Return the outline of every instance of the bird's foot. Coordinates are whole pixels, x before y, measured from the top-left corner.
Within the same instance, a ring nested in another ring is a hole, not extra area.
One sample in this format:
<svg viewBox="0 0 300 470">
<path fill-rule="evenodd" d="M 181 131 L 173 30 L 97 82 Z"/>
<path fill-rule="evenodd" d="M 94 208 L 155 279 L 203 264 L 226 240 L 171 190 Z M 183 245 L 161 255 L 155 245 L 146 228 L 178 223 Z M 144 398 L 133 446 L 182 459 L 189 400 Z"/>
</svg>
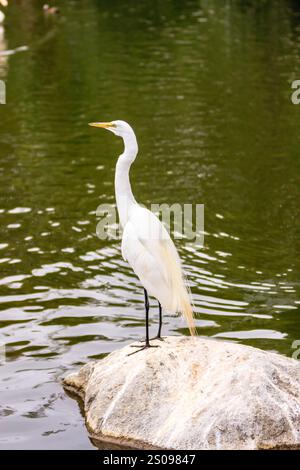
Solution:
<svg viewBox="0 0 300 470">
<path fill-rule="evenodd" d="M 150 343 L 146 343 L 144 346 L 136 345 L 132 345 L 129 347 L 133 347 L 138 348 L 138 350 L 131 353 L 126 356 L 130 356 L 136 353 L 149 348 L 157 348 L 160 346 L 156 345 L 151 345 Z"/>
<path fill-rule="evenodd" d="M 153 340 L 165 341 L 165 339 L 161 336 L 157 336 L 159 335 L 156 336 L 152 338 L 149 339 L 152 340 L 155 341 Z"/>
<path fill-rule="evenodd" d="M 165 341 L 164 337 L 158 335 L 149 339 L 151 341 L 159 340 L 160 341 Z M 131 345 L 131 347 L 139 347 L 141 346 L 135 345 Z M 138 341 L 142 343 L 143 341 L 144 343 L 144 339 L 142 339 Z"/>
</svg>

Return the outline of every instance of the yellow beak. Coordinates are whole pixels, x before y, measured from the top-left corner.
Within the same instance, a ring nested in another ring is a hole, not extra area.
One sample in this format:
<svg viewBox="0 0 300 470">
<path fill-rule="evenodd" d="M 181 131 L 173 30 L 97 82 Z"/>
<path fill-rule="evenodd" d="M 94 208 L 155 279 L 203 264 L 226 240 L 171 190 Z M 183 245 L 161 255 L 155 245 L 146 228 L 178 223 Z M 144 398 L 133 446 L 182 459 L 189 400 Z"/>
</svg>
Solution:
<svg viewBox="0 0 300 470">
<path fill-rule="evenodd" d="M 109 122 L 95 122 L 93 123 L 89 123 L 89 126 L 100 128 L 103 128 L 108 129 L 116 126 L 113 123 Z"/>
</svg>

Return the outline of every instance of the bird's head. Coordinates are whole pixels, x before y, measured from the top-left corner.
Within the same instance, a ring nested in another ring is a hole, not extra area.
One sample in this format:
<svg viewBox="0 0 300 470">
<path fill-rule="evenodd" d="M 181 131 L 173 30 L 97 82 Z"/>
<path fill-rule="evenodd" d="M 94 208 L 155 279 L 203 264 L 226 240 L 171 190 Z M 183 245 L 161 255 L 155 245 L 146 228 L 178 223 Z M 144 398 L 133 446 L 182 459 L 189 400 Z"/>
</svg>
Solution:
<svg viewBox="0 0 300 470">
<path fill-rule="evenodd" d="M 117 121 L 105 122 L 99 122 L 89 123 L 90 126 L 99 128 L 103 128 L 108 130 L 114 133 L 114 134 L 123 138 L 125 138 L 125 137 L 133 134 L 133 130 L 130 125 L 126 122 L 121 120 L 115 120 Z"/>
</svg>

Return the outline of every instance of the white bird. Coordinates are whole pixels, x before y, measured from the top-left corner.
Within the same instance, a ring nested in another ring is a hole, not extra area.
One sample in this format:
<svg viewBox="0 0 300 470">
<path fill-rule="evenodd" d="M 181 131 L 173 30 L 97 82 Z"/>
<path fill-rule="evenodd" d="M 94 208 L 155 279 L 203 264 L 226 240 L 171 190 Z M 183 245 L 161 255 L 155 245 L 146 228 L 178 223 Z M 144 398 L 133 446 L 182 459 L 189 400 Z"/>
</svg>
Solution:
<svg viewBox="0 0 300 470">
<path fill-rule="evenodd" d="M 124 151 L 119 157 L 116 165 L 115 180 L 115 191 L 117 207 L 120 221 L 123 231 L 121 248 L 123 257 L 129 264 L 139 279 L 144 289 L 146 317 L 146 332 L 145 345 L 139 350 L 151 347 L 158 347 L 150 345 L 149 334 L 149 305 L 148 294 L 158 300 L 159 306 L 159 326 L 158 333 L 155 339 L 161 339 L 162 317 L 162 309 L 172 313 L 182 313 L 187 322 L 191 335 L 195 335 L 195 328 L 192 308 L 189 293 L 186 286 L 179 256 L 175 246 L 168 232 L 158 218 L 149 210 L 137 203 L 132 192 L 129 176 L 129 170 L 138 153 L 138 147 L 135 133 L 129 124 L 124 121 L 118 120 L 110 122 L 89 123 L 90 126 L 107 129 L 124 140 Z"/>
<path fill-rule="evenodd" d="M 8 3 L 8 1 L 6 0 L 0 0 L 0 5 L 4 7 L 7 7 Z M 4 13 L 0 10 L 0 23 L 2 23 L 4 21 L 5 17 Z"/>
</svg>

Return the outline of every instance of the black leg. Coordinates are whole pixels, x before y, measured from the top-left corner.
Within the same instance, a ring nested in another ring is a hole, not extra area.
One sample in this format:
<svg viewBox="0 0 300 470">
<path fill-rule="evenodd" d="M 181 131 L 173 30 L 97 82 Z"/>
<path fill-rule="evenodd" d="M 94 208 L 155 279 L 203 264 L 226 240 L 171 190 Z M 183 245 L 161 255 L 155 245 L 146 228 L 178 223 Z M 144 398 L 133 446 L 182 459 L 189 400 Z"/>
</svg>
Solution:
<svg viewBox="0 0 300 470">
<path fill-rule="evenodd" d="M 148 347 L 150 343 L 149 342 L 149 310 L 150 306 L 149 303 L 148 294 L 146 289 L 144 289 L 145 304 L 146 316 L 146 336 L 145 345 Z"/>
<path fill-rule="evenodd" d="M 157 336 L 153 337 L 155 338 L 150 338 L 153 340 L 157 339 L 161 341 L 165 341 L 164 340 L 161 335 L 162 325 L 162 307 L 159 301 L 158 300 L 159 310 L 159 326 Z"/>
<path fill-rule="evenodd" d="M 137 346 L 133 345 L 132 347 L 136 347 L 139 348 L 138 351 L 132 352 L 134 353 L 129 354 L 129 356 L 147 348 L 154 347 L 159 347 L 157 346 L 153 346 L 150 344 L 149 337 L 149 308 L 150 308 L 147 290 L 145 288 L 144 291 L 145 302 L 146 320 L 146 332 L 145 345 L 143 346 Z"/>
<path fill-rule="evenodd" d="M 159 327 L 158 331 L 157 338 L 161 339 L 161 335 L 162 323 L 162 308 L 160 303 L 158 300 L 159 308 Z"/>
</svg>

